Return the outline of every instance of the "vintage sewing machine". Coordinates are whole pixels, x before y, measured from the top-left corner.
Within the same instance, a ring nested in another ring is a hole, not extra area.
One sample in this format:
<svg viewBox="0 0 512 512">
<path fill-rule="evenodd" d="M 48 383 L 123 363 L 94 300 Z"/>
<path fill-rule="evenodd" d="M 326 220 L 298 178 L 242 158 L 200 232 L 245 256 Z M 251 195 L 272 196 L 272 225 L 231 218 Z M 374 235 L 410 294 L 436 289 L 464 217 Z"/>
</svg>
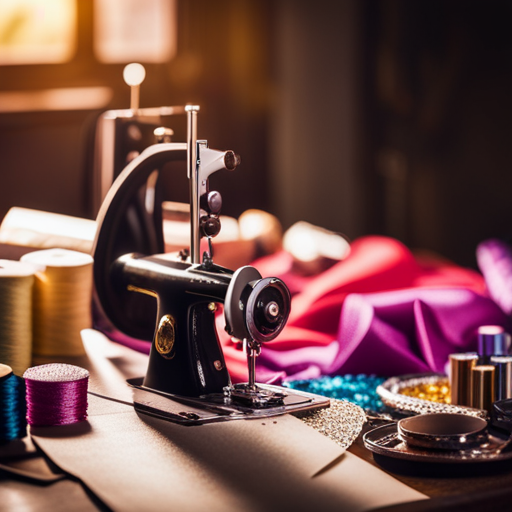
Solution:
<svg viewBox="0 0 512 512">
<path fill-rule="evenodd" d="M 128 382 L 133 386 L 135 408 L 139 411 L 184 424 L 195 424 L 244 418 L 254 418 L 328 407 L 328 399 L 275 386 L 256 384 L 255 363 L 263 345 L 276 337 L 285 326 L 290 310 L 290 294 L 285 284 L 277 278 L 263 278 L 254 267 L 246 266 L 233 271 L 213 263 L 212 239 L 220 232 L 219 214 L 222 202 L 220 193 L 209 190 L 208 176 L 222 169 L 234 170 L 241 161 L 234 152 L 209 149 L 206 141 L 197 139 L 198 106 L 172 107 L 172 113 L 185 113 L 187 120 L 187 142 L 181 143 L 160 141 L 146 148 L 125 167 L 108 191 L 97 218 L 98 227 L 93 249 L 95 290 L 98 304 L 115 327 L 129 336 L 152 341 L 146 377 Z M 173 256 L 163 254 L 162 210 L 159 201 L 147 201 L 148 186 L 158 188 L 158 177 L 164 165 L 172 161 L 185 161 L 190 187 L 190 249 Z M 227 332 L 242 344 L 248 360 L 248 383 L 232 385 L 215 328 L 215 316 L 219 304 L 223 304 Z M 206 248 L 201 255 L 201 238 L 207 240 Z"/>
</svg>

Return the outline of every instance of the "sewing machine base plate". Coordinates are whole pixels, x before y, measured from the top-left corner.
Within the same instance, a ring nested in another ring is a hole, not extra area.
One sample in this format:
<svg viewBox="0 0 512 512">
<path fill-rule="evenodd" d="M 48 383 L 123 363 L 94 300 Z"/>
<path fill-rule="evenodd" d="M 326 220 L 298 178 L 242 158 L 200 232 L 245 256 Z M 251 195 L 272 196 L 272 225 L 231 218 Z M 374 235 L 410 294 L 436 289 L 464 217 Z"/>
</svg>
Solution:
<svg viewBox="0 0 512 512">
<path fill-rule="evenodd" d="M 223 394 L 212 394 L 199 397 L 190 397 L 174 395 L 148 388 L 142 385 L 143 379 L 137 378 L 126 381 L 132 387 L 134 407 L 137 412 L 153 416 L 176 423 L 189 426 L 218 422 L 245 419 L 258 419 L 272 417 L 290 413 L 296 413 L 326 408 L 330 406 L 330 399 L 305 392 L 287 389 L 277 386 L 262 384 L 257 384 L 260 389 L 285 395 L 281 404 L 267 407 L 252 407 L 234 402 Z"/>
</svg>

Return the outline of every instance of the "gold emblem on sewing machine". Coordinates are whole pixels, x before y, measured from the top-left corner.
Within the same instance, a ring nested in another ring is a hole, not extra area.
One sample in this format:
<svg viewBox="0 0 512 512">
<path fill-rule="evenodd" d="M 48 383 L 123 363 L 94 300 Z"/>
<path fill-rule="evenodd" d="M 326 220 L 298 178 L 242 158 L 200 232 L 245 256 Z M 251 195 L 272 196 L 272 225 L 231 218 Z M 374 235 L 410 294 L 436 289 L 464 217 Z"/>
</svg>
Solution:
<svg viewBox="0 0 512 512">
<path fill-rule="evenodd" d="M 160 354 L 167 359 L 172 359 L 175 354 L 171 354 L 175 341 L 175 319 L 170 315 L 164 315 L 161 319 L 157 331 L 155 341 L 155 347 Z"/>
</svg>

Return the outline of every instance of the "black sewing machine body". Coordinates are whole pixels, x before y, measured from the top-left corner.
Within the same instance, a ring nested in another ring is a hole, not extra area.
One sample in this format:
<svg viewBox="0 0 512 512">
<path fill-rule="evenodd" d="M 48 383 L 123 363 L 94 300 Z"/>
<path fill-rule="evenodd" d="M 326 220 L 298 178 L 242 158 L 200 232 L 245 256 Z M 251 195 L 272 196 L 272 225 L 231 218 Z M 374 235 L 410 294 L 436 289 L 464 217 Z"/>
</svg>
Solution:
<svg viewBox="0 0 512 512">
<path fill-rule="evenodd" d="M 284 283 L 276 278 L 263 278 L 254 267 L 242 267 L 234 272 L 212 263 L 211 239 L 221 227 L 218 221 L 217 195 L 214 202 L 209 202 L 208 175 L 222 169 L 232 170 L 240 161 L 233 153 L 208 149 L 206 141 L 197 141 L 195 125 L 198 107 L 191 107 L 188 111 L 188 143 L 163 142 L 149 147 L 129 163 L 113 183 L 100 209 L 97 220 L 98 226 L 93 250 L 95 291 L 98 306 L 117 329 L 134 338 L 152 340 L 148 368 L 144 381 L 133 380 L 135 406 L 141 411 L 185 424 L 193 424 L 254 416 L 270 416 L 296 410 L 329 406 L 329 400 L 303 393 L 289 392 L 274 386 L 261 386 L 255 384 L 255 361 L 264 343 L 275 338 L 286 324 L 290 308 L 290 295 Z M 173 257 L 164 254 L 161 202 L 158 198 L 157 177 L 165 163 L 172 161 L 186 161 L 190 183 L 191 249 Z M 232 385 L 215 327 L 215 314 L 219 303 L 223 304 L 227 332 L 242 343 L 247 354 L 249 383 Z M 146 188 L 150 176 L 156 191 L 153 203 L 147 203 Z M 201 237 L 208 238 L 210 250 L 200 257 L 199 249 Z M 189 411 L 190 407 L 208 411 L 207 416 Z"/>
<path fill-rule="evenodd" d="M 217 309 L 216 303 L 223 302 L 233 272 L 220 267 L 210 270 L 204 269 L 202 265 L 193 265 L 185 262 L 168 260 L 154 256 L 143 257 L 135 255 L 126 255 L 115 262 L 112 268 L 113 278 L 116 287 L 151 295 L 157 299 L 157 322 L 147 374 L 143 384 L 147 387 L 184 396 L 198 396 L 222 391 L 225 387 L 231 384 L 215 329 L 215 313 Z"/>
</svg>

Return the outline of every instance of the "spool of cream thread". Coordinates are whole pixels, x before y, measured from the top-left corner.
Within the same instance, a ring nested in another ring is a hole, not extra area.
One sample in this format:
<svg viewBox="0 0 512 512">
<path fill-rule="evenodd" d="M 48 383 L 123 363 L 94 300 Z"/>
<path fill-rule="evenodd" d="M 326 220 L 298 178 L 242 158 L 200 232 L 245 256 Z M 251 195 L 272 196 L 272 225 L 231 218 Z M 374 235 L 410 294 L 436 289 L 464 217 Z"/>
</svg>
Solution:
<svg viewBox="0 0 512 512">
<path fill-rule="evenodd" d="M 23 256 L 20 260 L 39 266 L 35 278 L 33 309 L 33 354 L 44 356 L 77 356 L 85 353 L 81 337 L 81 329 L 92 328 L 92 314 L 91 309 L 93 278 L 93 260 L 91 256 L 83 253 L 62 249 L 49 249 L 29 253 Z"/>
<path fill-rule="evenodd" d="M 20 375 L 31 365 L 32 345 L 33 336 L 32 331 L 32 303 L 34 283 L 35 267 L 29 263 L 6 260 L 0 260 L 0 361 L 11 367 L 16 374 Z"/>
</svg>

